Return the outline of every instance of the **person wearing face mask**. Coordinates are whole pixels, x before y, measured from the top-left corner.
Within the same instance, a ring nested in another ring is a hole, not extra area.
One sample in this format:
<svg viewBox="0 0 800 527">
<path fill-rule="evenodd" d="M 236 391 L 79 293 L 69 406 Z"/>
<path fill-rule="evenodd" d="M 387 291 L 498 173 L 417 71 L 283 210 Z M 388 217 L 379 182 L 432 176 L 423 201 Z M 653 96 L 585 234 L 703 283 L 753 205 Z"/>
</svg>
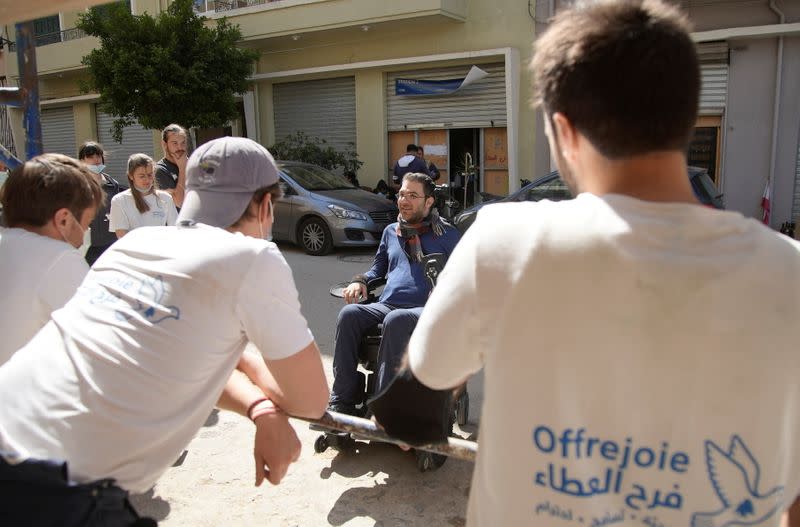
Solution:
<svg viewBox="0 0 800 527">
<path fill-rule="evenodd" d="M 109 231 L 116 233 L 117 237 L 121 238 L 131 230 L 139 227 L 152 226 L 164 226 L 175 225 L 177 217 L 177 210 L 170 194 L 155 187 L 153 159 L 145 154 L 137 153 L 129 157 L 127 175 L 131 188 L 114 196 L 111 201 Z"/>
<path fill-rule="evenodd" d="M 303 315 L 291 270 L 276 245 L 268 241 L 273 225 L 272 201 L 281 196 L 278 169 L 269 151 L 251 139 L 224 137 L 201 145 L 187 162 L 187 192 L 176 227 L 137 228 L 119 240 L 102 255 L 68 305 L 0 370 L 0 516 L 9 525 L 133 525 L 138 516 L 127 500 L 127 493 L 148 491 L 200 429 L 215 404 L 250 418 L 254 424 L 254 448 L 242 453 L 255 461 L 255 482 L 279 483 L 300 453 L 300 443 L 286 415 L 319 418 L 325 411 L 328 389 L 319 351 Z"/>
<path fill-rule="evenodd" d="M 45 154 L 34 158 L 12 171 L 0 192 L 0 198 L 8 228 L 0 230 L 0 305 L 3 314 L 0 319 L 0 364 L 4 363 L 36 333 L 49 319 L 52 312 L 64 306 L 75 292 L 88 271 L 88 267 L 78 251 L 96 211 L 103 203 L 103 193 L 94 176 L 83 163 L 59 154 Z"/>
<path fill-rule="evenodd" d="M 87 263 L 91 266 L 104 251 L 117 240 L 116 234 L 109 231 L 109 205 L 114 196 L 128 188 L 121 184 L 104 172 L 105 167 L 104 150 L 101 144 L 93 141 L 86 141 L 80 147 L 78 153 L 78 159 L 84 162 L 94 174 L 105 194 L 105 203 L 97 209 L 97 213 L 91 224 L 91 242 L 85 256 Z"/>
</svg>

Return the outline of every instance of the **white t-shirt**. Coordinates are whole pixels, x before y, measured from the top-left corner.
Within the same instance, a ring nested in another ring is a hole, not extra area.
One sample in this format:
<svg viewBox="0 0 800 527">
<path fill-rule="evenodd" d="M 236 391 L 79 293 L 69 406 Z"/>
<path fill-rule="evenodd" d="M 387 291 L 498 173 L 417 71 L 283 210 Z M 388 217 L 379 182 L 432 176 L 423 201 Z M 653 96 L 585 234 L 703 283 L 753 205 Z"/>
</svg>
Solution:
<svg viewBox="0 0 800 527">
<path fill-rule="evenodd" d="M 781 513 L 793 500 L 800 486 L 800 324 L 800 244 L 734 212 L 717 211 L 697 205 L 646 202 L 619 195 L 600 197 L 582 193 L 573 201 L 491 205 L 483 209 L 450 258 L 409 343 L 410 365 L 420 380 L 434 388 L 447 388 L 485 367 L 485 392 L 479 433 L 480 443 L 468 510 L 468 525 L 669 526 L 778 525 Z"/>
<path fill-rule="evenodd" d="M 49 319 L 51 312 L 63 306 L 74 294 L 89 269 L 81 254 L 66 242 L 52 239 L 20 228 L 0 229 L 0 314 L 0 364 L 6 362 L 14 352 L 26 344 Z"/>
<path fill-rule="evenodd" d="M 115 195 L 111 201 L 109 216 L 109 231 L 114 232 L 118 230 L 132 230 L 139 227 L 150 226 L 168 226 L 175 225 L 177 218 L 177 211 L 172 198 L 167 192 L 156 190 L 154 194 L 143 196 L 150 209 L 144 213 L 140 213 L 136 207 L 132 191 L 128 189 Z"/>
<path fill-rule="evenodd" d="M 205 421 L 249 340 L 269 360 L 283 359 L 305 348 L 313 339 L 303 315 L 290 269 L 275 244 L 199 224 L 194 227 L 148 227 L 134 230 L 112 246 L 97 261 L 76 294 L 31 341 L 0 369 L 0 450 L 25 458 L 68 460 L 71 478 L 78 482 L 113 477 L 124 488 L 138 493 L 147 490 L 175 459 Z"/>
</svg>

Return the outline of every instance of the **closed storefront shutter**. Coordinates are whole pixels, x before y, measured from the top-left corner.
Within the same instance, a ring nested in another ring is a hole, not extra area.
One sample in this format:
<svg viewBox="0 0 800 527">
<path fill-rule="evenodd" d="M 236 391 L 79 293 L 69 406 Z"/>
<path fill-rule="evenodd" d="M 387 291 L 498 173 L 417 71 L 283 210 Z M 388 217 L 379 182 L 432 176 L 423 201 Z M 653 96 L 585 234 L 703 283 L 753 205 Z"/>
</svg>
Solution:
<svg viewBox="0 0 800 527">
<path fill-rule="evenodd" d="M 711 42 L 698 44 L 698 51 L 701 67 L 700 115 L 723 115 L 726 106 L 728 81 L 728 47 L 727 42 Z"/>
<path fill-rule="evenodd" d="M 69 107 L 41 109 L 41 118 L 43 149 L 44 153 L 59 153 L 75 158 L 77 155 L 77 146 L 76 141 L 73 109 L 70 105 Z"/>
<path fill-rule="evenodd" d="M 317 137 L 324 140 L 335 149 L 341 151 L 349 149 L 355 150 L 356 134 L 355 90 L 355 78 L 351 77 L 284 83 L 273 85 L 273 97 L 276 141 L 300 131 L 311 137 Z"/>
<path fill-rule="evenodd" d="M 107 167 L 105 172 L 129 187 L 126 176 L 127 170 L 127 158 L 134 153 L 144 153 L 153 157 L 157 160 L 161 157 L 161 152 L 154 153 L 153 138 L 151 130 L 144 128 L 138 124 L 125 127 L 123 131 L 122 143 L 118 143 L 112 138 L 111 131 L 114 117 L 98 110 L 97 115 L 97 126 L 99 142 L 103 145 L 105 152 L 105 163 Z"/>
<path fill-rule="evenodd" d="M 503 64 L 481 64 L 477 66 L 489 75 L 451 94 L 445 95 L 396 95 L 396 79 L 430 80 L 440 80 L 463 79 L 472 67 L 468 65 L 462 66 L 394 72 L 387 75 L 387 122 L 389 131 L 409 130 L 428 128 L 470 128 L 501 127 L 507 125 L 506 102 L 505 69 Z"/>
</svg>

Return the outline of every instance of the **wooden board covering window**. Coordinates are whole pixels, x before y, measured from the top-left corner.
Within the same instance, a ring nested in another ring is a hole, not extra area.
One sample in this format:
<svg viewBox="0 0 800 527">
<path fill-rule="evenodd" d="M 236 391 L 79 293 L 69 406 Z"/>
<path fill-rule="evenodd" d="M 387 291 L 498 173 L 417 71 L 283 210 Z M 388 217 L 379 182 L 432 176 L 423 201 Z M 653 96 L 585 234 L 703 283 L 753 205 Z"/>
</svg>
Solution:
<svg viewBox="0 0 800 527">
<path fill-rule="evenodd" d="M 448 181 L 448 134 L 446 129 L 438 129 L 434 130 L 418 130 L 416 144 L 424 149 L 425 160 L 427 164 L 433 163 L 441 173 L 438 182 L 440 184 Z"/>
<path fill-rule="evenodd" d="M 700 116 L 696 123 L 693 137 L 690 144 L 688 155 L 688 165 L 706 168 L 711 178 L 717 186 L 720 181 L 719 173 L 721 152 L 721 116 Z"/>
<path fill-rule="evenodd" d="M 388 169 L 389 178 L 391 178 L 393 168 L 397 160 L 405 154 L 407 145 L 415 142 L 415 131 L 397 131 L 395 132 L 389 132 L 389 148 Z"/>
<path fill-rule="evenodd" d="M 483 155 L 484 165 L 483 169 L 484 181 L 484 191 L 496 195 L 507 195 L 509 187 L 508 184 L 508 154 L 507 131 L 506 127 L 484 128 L 483 130 L 484 136 L 483 140 L 484 150 Z"/>
</svg>

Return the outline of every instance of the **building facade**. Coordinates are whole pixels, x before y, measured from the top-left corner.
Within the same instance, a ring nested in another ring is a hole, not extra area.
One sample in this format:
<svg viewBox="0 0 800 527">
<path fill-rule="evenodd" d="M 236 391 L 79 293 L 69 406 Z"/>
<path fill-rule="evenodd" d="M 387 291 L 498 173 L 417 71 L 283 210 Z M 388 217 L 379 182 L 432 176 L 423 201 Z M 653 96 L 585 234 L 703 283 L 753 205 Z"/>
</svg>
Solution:
<svg viewBox="0 0 800 527">
<path fill-rule="evenodd" d="M 198 142 L 223 133 L 248 136 L 267 146 L 297 130 L 324 139 L 336 148 L 355 148 L 364 164 L 358 175 L 362 184 L 371 186 L 385 178 L 408 142 L 424 146 L 426 158 L 442 172 L 441 180 L 500 195 L 518 189 L 521 179 L 535 179 L 552 169 L 541 117 L 530 106 L 531 80 L 528 68 L 534 36 L 566 2 L 554 0 L 230 0 L 196 0 L 196 10 L 212 21 L 224 16 L 243 31 L 243 45 L 260 51 L 251 90 L 241 96 L 241 118 L 226 129 L 197 131 Z M 800 4 L 783 0 L 686 0 L 682 2 L 695 26 L 703 77 L 701 112 L 689 157 L 692 164 L 705 166 L 725 194 L 728 207 L 751 216 L 760 216 L 760 199 L 767 181 L 772 181 L 773 226 L 800 216 L 800 97 Z M 58 14 L 58 35 L 38 48 L 45 149 L 74 153 L 79 142 L 96 137 L 111 150 L 110 165 L 116 172 L 132 150 L 161 155 L 157 134 L 135 127 L 126 131 L 122 145 L 113 143 L 109 134 L 110 118 L 96 108 L 97 95 L 79 93 L 79 81 L 86 73 L 79 60 L 98 42 L 73 30 L 77 13 Z M 167 0 L 131 0 L 133 13 L 156 13 L 166 8 Z M 16 58 L 7 57 L 8 79 L 15 80 Z M 461 177 L 470 160 L 477 169 L 472 181 Z M 12 112 L 15 136 L 21 136 L 20 119 Z"/>
</svg>

